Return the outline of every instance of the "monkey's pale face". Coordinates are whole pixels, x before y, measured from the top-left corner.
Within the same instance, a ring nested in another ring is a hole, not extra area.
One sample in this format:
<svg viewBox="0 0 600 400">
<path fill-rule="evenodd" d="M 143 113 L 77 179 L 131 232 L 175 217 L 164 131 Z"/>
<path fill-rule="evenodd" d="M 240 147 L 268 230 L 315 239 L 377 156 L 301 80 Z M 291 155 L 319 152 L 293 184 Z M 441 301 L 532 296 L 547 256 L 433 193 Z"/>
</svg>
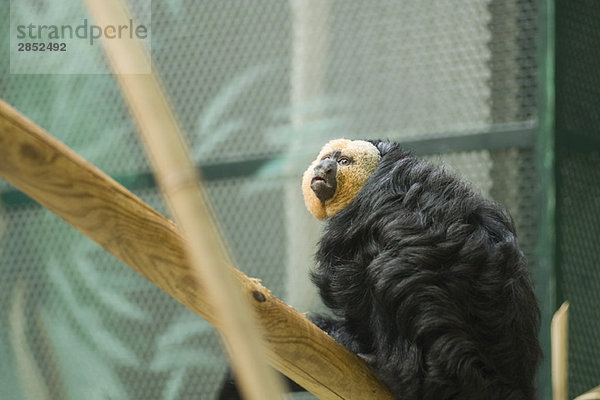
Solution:
<svg viewBox="0 0 600 400">
<path fill-rule="evenodd" d="M 319 154 L 304 173 L 302 183 L 302 189 L 306 206 L 315 217 L 321 220 L 332 216 L 349 205 L 377 167 L 380 159 L 380 153 L 374 145 L 366 141 L 358 140 L 336 139 L 327 143 L 321 150 Z"/>
</svg>

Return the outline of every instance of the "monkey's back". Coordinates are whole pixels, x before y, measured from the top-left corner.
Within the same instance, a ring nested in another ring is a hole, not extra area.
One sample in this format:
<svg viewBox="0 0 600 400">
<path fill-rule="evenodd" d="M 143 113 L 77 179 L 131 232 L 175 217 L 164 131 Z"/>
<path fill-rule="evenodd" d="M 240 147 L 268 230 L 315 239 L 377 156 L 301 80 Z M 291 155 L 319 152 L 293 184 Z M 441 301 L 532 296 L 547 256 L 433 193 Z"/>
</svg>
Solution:
<svg viewBox="0 0 600 400">
<path fill-rule="evenodd" d="M 534 379 L 541 352 L 538 343 L 539 311 L 531 285 L 526 261 L 518 246 L 513 223 L 507 212 L 496 204 L 483 198 L 447 172 L 426 162 L 418 160 L 389 142 L 375 142 L 382 156 L 378 167 L 350 205 L 329 219 L 316 256 L 317 266 L 312 276 L 326 305 L 338 315 L 362 352 L 372 354 L 372 365 L 392 391 L 404 399 L 486 398 L 491 399 L 530 399 L 534 397 Z"/>
</svg>

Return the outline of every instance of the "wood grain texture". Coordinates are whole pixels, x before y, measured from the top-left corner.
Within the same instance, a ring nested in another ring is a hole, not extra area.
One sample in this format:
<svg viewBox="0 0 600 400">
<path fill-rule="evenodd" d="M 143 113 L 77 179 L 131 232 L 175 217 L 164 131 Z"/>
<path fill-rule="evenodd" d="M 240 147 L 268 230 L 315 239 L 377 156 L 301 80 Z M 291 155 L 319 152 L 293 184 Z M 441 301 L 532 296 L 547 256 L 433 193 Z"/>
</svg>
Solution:
<svg viewBox="0 0 600 400">
<path fill-rule="evenodd" d="M 173 223 L 147 205 L 119 184 L 20 114 L 0 99 L 0 175 L 35 200 L 58 215 L 170 295 L 209 322 L 219 327 L 202 285 L 198 283 L 186 259 L 182 235 Z M 322 399 L 392 399 L 391 395 L 378 381 L 364 362 L 328 336 L 302 315 L 275 297 L 255 279 L 248 278 L 240 271 L 233 269 L 235 276 L 265 329 L 267 342 L 272 346 L 267 358 L 274 367 Z"/>
</svg>

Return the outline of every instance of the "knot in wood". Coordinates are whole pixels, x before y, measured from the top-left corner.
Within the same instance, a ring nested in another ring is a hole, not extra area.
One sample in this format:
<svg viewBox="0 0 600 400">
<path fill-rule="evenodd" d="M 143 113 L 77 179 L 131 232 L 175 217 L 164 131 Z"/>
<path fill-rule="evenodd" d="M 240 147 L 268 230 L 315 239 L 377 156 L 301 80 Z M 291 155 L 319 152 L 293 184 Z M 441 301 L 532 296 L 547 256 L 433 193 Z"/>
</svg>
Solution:
<svg viewBox="0 0 600 400">
<path fill-rule="evenodd" d="M 266 300 L 266 296 L 261 292 L 257 290 L 254 290 L 252 293 L 255 300 L 259 302 L 265 302 Z"/>
</svg>

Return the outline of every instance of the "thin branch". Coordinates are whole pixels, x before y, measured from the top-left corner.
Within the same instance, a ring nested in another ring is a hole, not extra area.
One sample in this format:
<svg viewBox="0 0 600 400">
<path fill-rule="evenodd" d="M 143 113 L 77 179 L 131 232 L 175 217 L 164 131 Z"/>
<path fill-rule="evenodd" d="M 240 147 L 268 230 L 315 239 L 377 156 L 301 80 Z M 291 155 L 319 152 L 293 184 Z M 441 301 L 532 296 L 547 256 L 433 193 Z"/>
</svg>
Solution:
<svg viewBox="0 0 600 400">
<path fill-rule="evenodd" d="M 564 302 L 552 318 L 551 327 L 552 380 L 553 392 L 553 400 L 568 400 L 568 330 L 569 302 Z"/>
</svg>

